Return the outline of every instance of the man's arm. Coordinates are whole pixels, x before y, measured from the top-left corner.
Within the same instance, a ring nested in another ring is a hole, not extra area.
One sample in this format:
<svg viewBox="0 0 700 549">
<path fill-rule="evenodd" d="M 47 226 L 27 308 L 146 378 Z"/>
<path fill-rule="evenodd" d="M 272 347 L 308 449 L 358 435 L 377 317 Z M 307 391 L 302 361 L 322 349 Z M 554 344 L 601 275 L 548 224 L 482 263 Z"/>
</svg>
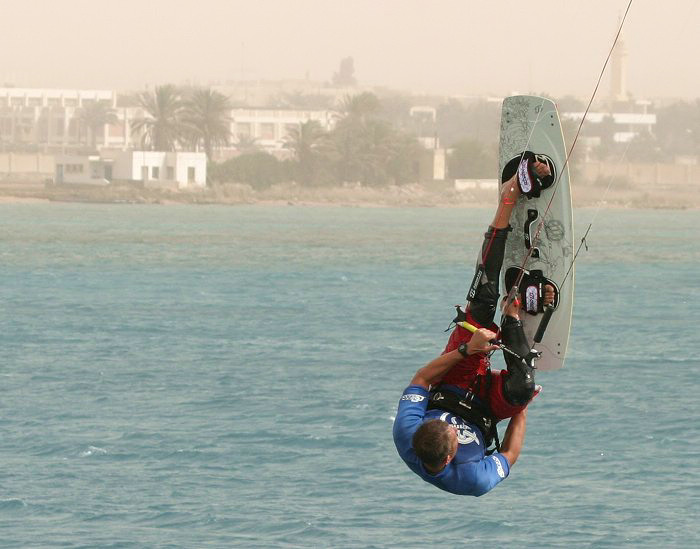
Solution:
<svg viewBox="0 0 700 549">
<path fill-rule="evenodd" d="M 520 454 L 524 442 L 526 427 L 526 417 L 527 409 L 523 409 L 522 411 L 512 417 L 509 422 L 501 449 L 501 453 L 507 460 L 511 468 L 515 463 Z"/>
<path fill-rule="evenodd" d="M 453 350 L 434 359 L 425 366 L 417 371 L 410 384 L 420 386 L 426 389 L 441 380 L 444 375 L 464 357 L 458 350 Z M 490 341 L 496 338 L 496 334 L 489 330 L 481 328 L 475 332 L 467 345 L 467 352 L 469 355 L 488 352 L 499 348 L 495 345 L 491 345 Z"/>
</svg>

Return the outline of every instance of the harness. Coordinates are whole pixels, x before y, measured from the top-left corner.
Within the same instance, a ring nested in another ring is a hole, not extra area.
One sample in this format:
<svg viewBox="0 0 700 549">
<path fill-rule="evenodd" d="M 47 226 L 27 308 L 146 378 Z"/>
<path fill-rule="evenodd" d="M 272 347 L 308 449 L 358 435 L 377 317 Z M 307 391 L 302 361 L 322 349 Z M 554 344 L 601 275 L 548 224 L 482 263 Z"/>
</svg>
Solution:
<svg viewBox="0 0 700 549">
<path fill-rule="evenodd" d="M 498 421 L 493 415 L 488 408 L 479 402 L 469 390 L 464 398 L 452 391 L 438 388 L 430 391 L 427 410 L 436 409 L 446 411 L 453 414 L 474 425 L 481 431 L 483 437 L 487 455 L 500 451 L 500 442 L 496 426 Z M 486 377 L 490 384 L 490 375 Z M 494 443 L 494 448 L 488 449 Z"/>
</svg>

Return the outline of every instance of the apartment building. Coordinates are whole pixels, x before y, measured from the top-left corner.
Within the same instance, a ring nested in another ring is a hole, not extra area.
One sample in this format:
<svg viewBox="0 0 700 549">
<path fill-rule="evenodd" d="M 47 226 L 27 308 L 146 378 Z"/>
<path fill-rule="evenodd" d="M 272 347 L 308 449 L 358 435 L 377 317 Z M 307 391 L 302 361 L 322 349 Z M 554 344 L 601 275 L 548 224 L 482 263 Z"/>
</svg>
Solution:
<svg viewBox="0 0 700 549">
<path fill-rule="evenodd" d="M 53 147 L 79 146 L 86 143 L 88 138 L 86 128 L 80 122 L 79 112 L 87 105 L 98 102 L 110 108 L 116 108 L 116 93 L 108 90 L 35 89 L 29 88 L 0 88 L 0 143 L 4 145 L 11 144 L 18 146 L 27 145 Z"/>
<path fill-rule="evenodd" d="M 236 108 L 231 110 L 231 130 L 232 140 L 234 144 L 240 140 L 253 140 L 257 146 L 269 150 L 278 150 L 284 147 L 285 140 L 291 131 L 307 121 L 316 120 L 325 131 L 331 130 L 335 122 L 334 112 L 327 110 L 306 110 L 255 108 Z"/>
</svg>

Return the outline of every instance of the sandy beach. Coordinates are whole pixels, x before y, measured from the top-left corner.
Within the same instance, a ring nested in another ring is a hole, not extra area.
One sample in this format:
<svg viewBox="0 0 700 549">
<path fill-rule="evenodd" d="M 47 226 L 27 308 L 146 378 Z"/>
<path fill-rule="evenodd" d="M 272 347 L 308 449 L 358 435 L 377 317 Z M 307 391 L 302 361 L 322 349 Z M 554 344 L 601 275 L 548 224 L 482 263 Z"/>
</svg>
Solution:
<svg viewBox="0 0 700 549">
<path fill-rule="evenodd" d="M 177 191 L 124 185 L 97 187 L 85 185 L 44 185 L 39 182 L 0 182 L 0 203 L 71 202 L 134 204 L 207 204 L 240 205 L 267 204 L 381 207 L 458 207 L 491 206 L 496 199 L 494 190 L 473 189 L 457 192 L 451 182 L 378 187 L 364 187 L 357 184 L 327 187 L 305 187 L 292 183 L 279 184 L 264 190 L 255 190 L 250 185 L 233 183 L 217 184 L 202 190 Z M 629 188 L 603 187 L 583 184 L 571 187 L 574 207 L 590 207 L 652 209 L 700 209 L 700 186 L 668 186 Z"/>
</svg>

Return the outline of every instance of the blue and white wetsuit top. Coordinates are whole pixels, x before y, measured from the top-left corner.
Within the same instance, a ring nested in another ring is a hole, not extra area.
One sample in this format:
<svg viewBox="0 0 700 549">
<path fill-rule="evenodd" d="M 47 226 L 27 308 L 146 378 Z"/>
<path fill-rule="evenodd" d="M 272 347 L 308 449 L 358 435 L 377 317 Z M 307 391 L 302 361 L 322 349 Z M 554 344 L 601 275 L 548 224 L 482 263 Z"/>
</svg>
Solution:
<svg viewBox="0 0 700 549">
<path fill-rule="evenodd" d="M 423 387 L 411 385 L 404 392 L 400 400 L 393 430 L 393 438 L 399 454 L 409 468 L 427 482 L 453 494 L 481 496 L 490 490 L 509 475 L 509 464 L 505 457 L 498 452 L 486 457 L 483 439 L 480 430 L 460 417 L 438 409 L 427 410 L 430 394 Z M 423 422 L 431 419 L 439 419 L 455 426 L 457 430 L 459 446 L 456 456 L 443 470 L 436 474 L 432 474 L 427 471 L 413 449 L 412 442 L 413 435 Z"/>
</svg>

